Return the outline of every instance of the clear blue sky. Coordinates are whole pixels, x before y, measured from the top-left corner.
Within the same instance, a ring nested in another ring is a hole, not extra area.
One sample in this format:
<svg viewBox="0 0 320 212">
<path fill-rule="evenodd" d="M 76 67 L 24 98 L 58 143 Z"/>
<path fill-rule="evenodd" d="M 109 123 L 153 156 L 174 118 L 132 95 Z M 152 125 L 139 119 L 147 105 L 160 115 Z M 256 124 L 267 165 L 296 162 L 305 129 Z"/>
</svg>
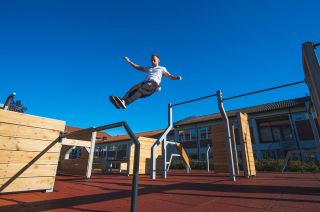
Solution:
<svg viewBox="0 0 320 212">
<path fill-rule="evenodd" d="M 302 80 L 304 79 L 301 61 L 301 44 L 306 41 L 320 42 L 319 12 L 320 2 L 304 0 L 228 1 L 168 1 L 128 1 L 66 1 L 15 1 L 0 2 L 0 102 L 3 102 L 8 94 L 15 91 L 18 97 L 28 108 L 27 113 L 67 121 L 68 125 L 83 127 L 97 126 L 125 120 L 137 132 L 165 128 L 167 124 L 167 104 L 213 94 L 218 89 L 222 89 L 225 97 L 241 93 Z M 161 65 L 166 66 L 170 73 L 183 76 L 183 81 L 174 81 L 164 78 L 162 84 L 162 91 L 148 98 L 135 102 L 126 110 L 116 110 L 109 102 L 108 95 L 122 95 L 133 85 L 145 79 L 144 73 L 135 70 L 122 59 L 127 55 L 134 62 L 143 66 L 149 65 L 151 53 L 158 53 L 161 58 Z M 294 87 L 232 101 L 225 104 L 226 109 L 232 109 L 303 96 L 308 92 L 305 85 L 299 85 Z M 175 108 L 174 115 L 175 121 L 188 116 L 210 114 L 218 111 L 215 98 Z"/>
</svg>

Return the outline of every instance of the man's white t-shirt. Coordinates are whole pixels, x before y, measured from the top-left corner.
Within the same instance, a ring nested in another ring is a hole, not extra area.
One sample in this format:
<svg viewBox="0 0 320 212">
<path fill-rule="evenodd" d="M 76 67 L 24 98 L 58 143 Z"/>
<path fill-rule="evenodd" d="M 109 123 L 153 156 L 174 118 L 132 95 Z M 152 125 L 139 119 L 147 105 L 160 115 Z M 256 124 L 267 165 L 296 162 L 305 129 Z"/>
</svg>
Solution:
<svg viewBox="0 0 320 212">
<path fill-rule="evenodd" d="M 154 81 L 159 85 L 160 85 L 161 79 L 164 73 L 168 73 L 167 69 L 165 67 L 159 66 L 155 66 L 157 67 L 145 67 L 144 69 L 147 74 L 147 75 L 144 81 Z"/>
</svg>

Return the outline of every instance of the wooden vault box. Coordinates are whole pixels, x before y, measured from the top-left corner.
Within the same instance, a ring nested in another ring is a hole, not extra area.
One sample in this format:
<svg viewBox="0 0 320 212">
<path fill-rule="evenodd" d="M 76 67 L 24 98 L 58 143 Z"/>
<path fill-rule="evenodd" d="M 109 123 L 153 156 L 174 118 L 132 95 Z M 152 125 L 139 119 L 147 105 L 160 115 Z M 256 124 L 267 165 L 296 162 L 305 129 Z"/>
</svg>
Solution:
<svg viewBox="0 0 320 212">
<path fill-rule="evenodd" d="M 0 193 L 9 192 L 40 190 L 53 190 L 61 145 L 59 142 L 59 133 L 64 130 L 66 122 L 40 117 L 4 110 L 0 110 Z"/>
<path fill-rule="evenodd" d="M 253 152 L 249 125 L 248 118 L 247 114 L 239 113 L 238 112 L 237 116 L 239 128 L 239 132 L 240 144 L 242 152 L 242 160 L 244 169 L 244 173 L 246 177 L 255 176 L 256 172 Z M 229 164 L 228 157 L 227 142 L 225 130 L 224 126 L 216 126 L 212 128 L 213 157 L 214 169 L 216 173 L 229 173 Z M 235 136 L 233 130 L 231 130 L 231 136 L 232 148 L 234 163 L 234 169 L 237 170 L 235 146 Z M 232 127 L 229 128 L 232 129 Z"/>
<path fill-rule="evenodd" d="M 151 172 L 152 167 L 151 154 L 151 149 L 152 145 L 156 142 L 156 139 L 144 137 L 138 137 L 138 139 L 140 143 L 140 153 L 139 170 L 139 174 L 150 174 Z M 131 145 L 130 150 L 130 155 L 128 163 L 129 165 L 129 175 L 133 174 L 134 154 L 134 145 Z M 156 151 L 156 162 L 157 172 L 160 173 L 161 171 L 161 163 L 162 159 L 161 154 L 161 146 L 158 146 L 157 150 Z"/>
</svg>

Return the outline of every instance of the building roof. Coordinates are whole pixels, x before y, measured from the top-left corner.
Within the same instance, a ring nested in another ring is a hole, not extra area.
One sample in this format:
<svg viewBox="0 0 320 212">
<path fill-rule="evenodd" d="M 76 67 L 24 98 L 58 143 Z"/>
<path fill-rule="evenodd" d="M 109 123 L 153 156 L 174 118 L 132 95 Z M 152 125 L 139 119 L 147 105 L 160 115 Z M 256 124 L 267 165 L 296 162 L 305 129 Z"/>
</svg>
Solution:
<svg viewBox="0 0 320 212">
<path fill-rule="evenodd" d="M 304 106 L 306 101 L 308 101 L 309 97 L 302 97 L 300 98 L 292 99 L 275 102 L 249 107 L 234 110 L 228 111 L 227 112 L 228 117 L 234 117 L 239 112 L 248 113 L 246 114 L 251 115 L 257 113 L 267 112 L 292 108 L 302 106 Z M 214 113 L 216 114 L 211 114 L 203 116 L 193 117 L 179 121 L 175 122 L 175 127 L 179 127 L 185 125 L 193 124 L 201 122 L 205 122 L 222 119 L 220 113 Z"/>
<path fill-rule="evenodd" d="M 83 130 L 83 128 L 76 127 L 72 126 L 66 126 L 65 128 L 65 132 L 68 133 L 80 130 Z M 111 136 L 112 138 L 112 136 L 104 132 L 97 132 L 97 137 L 101 138 L 102 140 L 106 139 L 108 140 Z M 97 142 L 101 141 L 99 140 L 101 139 L 97 140 Z"/>
<path fill-rule="evenodd" d="M 160 136 L 164 131 L 164 130 L 160 129 L 162 130 L 156 130 L 144 132 L 136 133 L 136 137 L 144 137 L 155 138 Z M 120 135 L 116 136 L 112 136 L 105 141 L 98 142 L 101 143 L 118 142 L 122 141 L 126 141 L 130 140 L 130 137 L 127 135 Z"/>
</svg>

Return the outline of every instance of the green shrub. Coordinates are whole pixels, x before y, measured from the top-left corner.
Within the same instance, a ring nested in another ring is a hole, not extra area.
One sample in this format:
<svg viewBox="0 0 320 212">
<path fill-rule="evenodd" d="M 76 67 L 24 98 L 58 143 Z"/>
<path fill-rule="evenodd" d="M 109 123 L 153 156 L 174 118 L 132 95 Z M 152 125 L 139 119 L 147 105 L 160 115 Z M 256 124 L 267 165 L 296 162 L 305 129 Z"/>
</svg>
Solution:
<svg viewBox="0 0 320 212">
<path fill-rule="evenodd" d="M 312 161 L 304 162 L 302 162 L 298 160 L 290 160 L 288 163 L 287 169 L 288 171 L 297 172 L 319 172 L 320 170 L 320 164 L 316 162 Z"/>
<path fill-rule="evenodd" d="M 284 161 L 282 160 L 256 160 L 255 163 L 257 172 L 258 171 L 274 171 L 276 172 L 281 171 L 281 170 L 283 166 Z"/>
<path fill-rule="evenodd" d="M 190 164 L 192 170 L 207 170 L 207 162 L 201 161 L 191 161 Z M 170 167 L 170 169 L 184 169 L 186 168 L 184 163 L 182 161 L 179 161 L 172 163 Z M 210 170 L 213 170 L 214 166 L 213 168 L 213 163 L 214 162 L 210 161 Z"/>
<path fill-rule="evenodd" d="M 289 160 L 286 169 L 286 171 L 295 172 L 320 172 L 320 164 L 319 162 L 311 161 L 305 161 L 293 160 Z M 277 172 L 282 171 L 282 169 L 284 164 L 284 160 L 258 160 L 255 162 L 256 166 L 256 170 L 259 171 L 273 171 Z"/>
<path fill-rule="evenodd" d="M 288 165 L 287 163 L 286 171 L 295 172 L 320 172 L 320 164 L 319 162 L 311 161 L 302 162 L 298 160 L 289 160 Z M 264 171 L 281 172 L 284 164 L 284 160 L 256 160 L 255 163 L 257 172 L 258 171 Z M 191 161 L 190 163 L 192 171 L 193 170 L 207 170 L 207 163 L 198 161 L 200 162 Z M 172 163 L 170 169 L 185 169 L 185 165 L 182 161 L 179 161 Z M 212 159 L 210 162 L 210 170 L 214 170 L 214 165 Z M 240 170 L 243 170 L 241 161 L 239 161 L 239 166 Z"/>
</svg>

